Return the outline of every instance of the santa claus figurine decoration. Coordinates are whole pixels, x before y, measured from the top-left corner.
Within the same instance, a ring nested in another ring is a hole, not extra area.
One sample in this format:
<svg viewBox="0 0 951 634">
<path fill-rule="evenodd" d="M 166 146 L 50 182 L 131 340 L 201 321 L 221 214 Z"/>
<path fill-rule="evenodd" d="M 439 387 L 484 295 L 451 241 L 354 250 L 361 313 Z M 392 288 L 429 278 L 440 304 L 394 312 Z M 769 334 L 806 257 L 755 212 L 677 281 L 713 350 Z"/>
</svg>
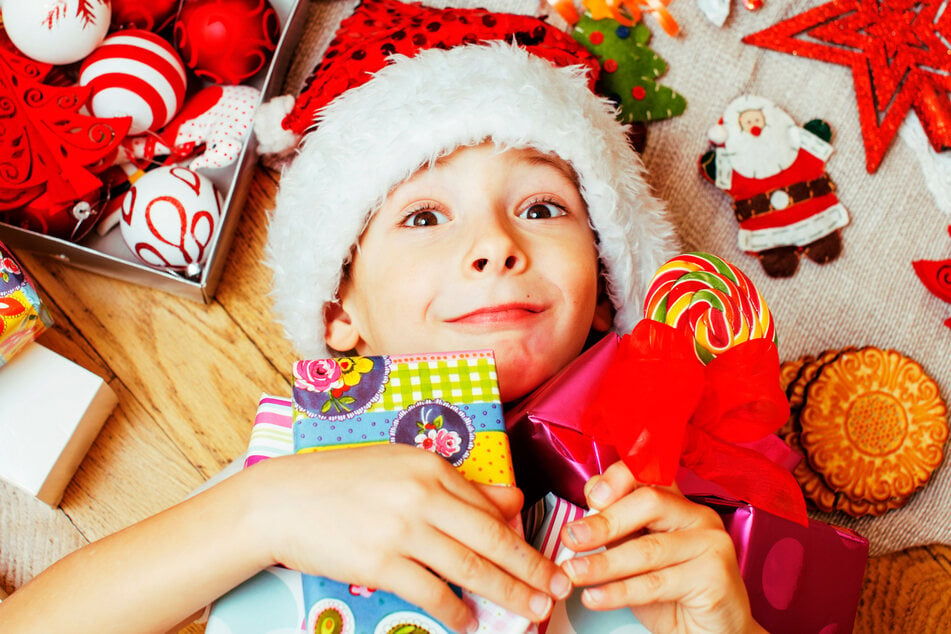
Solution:
<svg viewBox="0 0 951 634">
<path fill-rule="evenodd" d="M 739 225 L 739 244 L 741 249 L 758 257 L 766 274 L 773 277 L 790 277 L 796 272 L 802 254 L 820 265 L 836 259 L 841 251 L 841 229 L 849 223 L 848 213 L 837 197 L 834 184 L 826 173 L 825 165 L 832 152 L 830 127 L 823 121 L 815 118 L 801 127 L 782 109 L 764 97 L 744 95 L 730 102 L 718 124 L 709 129 L 710 149 L 699 160 L 702 175 L 730 195 Z"/>
</svg>

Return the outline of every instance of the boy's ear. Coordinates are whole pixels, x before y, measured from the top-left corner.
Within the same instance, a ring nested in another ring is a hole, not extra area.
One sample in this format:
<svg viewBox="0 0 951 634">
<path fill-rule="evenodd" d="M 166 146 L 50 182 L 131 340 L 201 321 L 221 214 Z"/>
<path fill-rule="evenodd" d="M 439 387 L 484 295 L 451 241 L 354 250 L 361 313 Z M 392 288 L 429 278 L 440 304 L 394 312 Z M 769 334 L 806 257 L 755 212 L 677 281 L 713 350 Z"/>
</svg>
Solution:
<svg viewBox="0 0 951 634">
<path fill-rule="evenodd" d="M 360 340 L 360 334 L 355 326 L 351 317 L 344 309 L 341 302 L 335 302 L 326 304 L 324 312 L 325 324 L 325 341 L 328 347 L 332 350 L 343 352 L 354 350 Z"/>
</svg>

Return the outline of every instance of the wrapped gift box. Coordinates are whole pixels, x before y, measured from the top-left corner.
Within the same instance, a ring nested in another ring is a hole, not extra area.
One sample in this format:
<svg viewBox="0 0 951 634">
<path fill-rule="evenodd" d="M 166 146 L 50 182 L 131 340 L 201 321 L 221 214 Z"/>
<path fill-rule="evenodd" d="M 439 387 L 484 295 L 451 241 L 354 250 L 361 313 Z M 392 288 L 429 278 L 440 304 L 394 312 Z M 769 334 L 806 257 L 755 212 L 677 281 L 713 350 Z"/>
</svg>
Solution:
<svg viewBox="0 0 951 634">
<path fill-rule="evenodd" d="M 33 341 L 0 370 L 0 477 L 17 485 L 51 506 L 57 506 L 65 489 L 117 402 L 116 394 L 100 377 Z"/>
<path fill-rule="evenodd" d="M 299 361 L 294 367 L 294 448 L 299 453 L 387 443 L 406 444 L 436 453 L 454 465 L 468 480 L 484 484 L 514 486 L 514 475 L 499 395 L 494 358 L 491 350 L 453 353 L 353 357 Z M 413 626 L 431 632 L 443 632 L 447 629 L 415 606 L 389 593 L 304 574 L 302 579 L 307 631 L 322 631 L 325 623 L 352 623 L 357 631 L 396 631 L 401 627 Z M 480 621 L 480 631 L 519 634 L 534 629 L 531 623 L 463 590 L 460 595 L 473 609 Z"/>
<path fill-rule="evenodd" d="M 754 617 L 771 632 L 814 632 L 851 631 L 860 593 L 868 551 L 868 541 L 852 531 L 813 520 L 801 525 L 739 501 L 719 485 L 700 478 L 681 466 L 676 480 L 683 492 L 718 510 L 735 544 L 738 560 L 750 597 Z M 619 459 L 615 448 L 597 441 L 582 432 L 582 417 L 604 370 L 618 350 L 618 338 L 611 334 L 593 346 L 506 415 L 518 483 L 530 502 L 551 493 L 581 508 L 585 505 L 583 486 L 588 479 Z M 771 434 L 742 445 L 788 471 L 800 460 L 777 436 Z"/>
<path fill-rule="evenodd" d="M 485 484 L 510 485 L 514 482 L 501 408 L 493 357 L 488 351 L 456 354 L 410 355 L 371 358 L 370 364 L 343 359 L 296 364 L 294 400 L 264 394 L 259 403 L 244 464 L 246 468 L 260 461 L 299 450 L 320 451 L 368 443 L 408 442 L 414 445 L 433 439 L 432 450 L 442 449 L 466 477 Z M 360 615 L 356 632 L 376 631 L 362 622 L 406 619 L 435 633 L 445 629 L 422 612 L 392 595 L 278 568 L 268 568 L 222 597 L 211 606 L 206 634 L 245 632 L 279 634 L 313 630 L 319 616 Z M 474 595 L 463 593 L 463 597 L 480 620 L 480 632 L 521 634 L 534 631 L 534 625 Z M 446 435 L 454 431 L 460 439 L 447 441 Z M 447 451 L 456 445 L 460 452 Z"/>
<path fill-rule="evenodd" d="M 78 243 L 38 233 L 0 222 L 0 239 L 12 247 L 49 256 L 83 269 L 168 292 L 197 301 L 208 302 L 213 298 L 225 267 L 228 252 L 248 191 L 257 161 L 257 142 L 252 134 L 233 164 L 222 168 L 202 170 L 202 174 L 211 179 L 222 198 L 222 218 L 215 233 L 207 247 L 208 256 L 200 276 L 194 279 L 148 266 L 138 261 L 122 239 L 117 228 L 100 237 L 95 230 Z M 261 91 L 261 103 L 268 100 L 281 92 L 286 70 L 308 19 L 310 2 L 299 0 L 269 0 L 281 22 L 281 35 L 267 68 L 245 83 Z"/>
<path fill-rule="evenodd" d="M 748 591 L 754 618 L 772 634 L 798 634 L 840 632 L 851 632 L 857 610 L 868 553 L 868 540 L 850 529 L 834 526 L 815 520 L 809 520 L 808 526 L 803 526 L 734 500 L 706 497 L 693 498 L 717 510 L 736 547 L 740 571 Z"/>
<path fill-rule="evenodd" d="M 0 367 L 9 361 L 15 354 L 34 340 L 52 324 L 50 314 L 38 295 L 29 276 L 5 246 L 0 241 Z"/>
</svg>

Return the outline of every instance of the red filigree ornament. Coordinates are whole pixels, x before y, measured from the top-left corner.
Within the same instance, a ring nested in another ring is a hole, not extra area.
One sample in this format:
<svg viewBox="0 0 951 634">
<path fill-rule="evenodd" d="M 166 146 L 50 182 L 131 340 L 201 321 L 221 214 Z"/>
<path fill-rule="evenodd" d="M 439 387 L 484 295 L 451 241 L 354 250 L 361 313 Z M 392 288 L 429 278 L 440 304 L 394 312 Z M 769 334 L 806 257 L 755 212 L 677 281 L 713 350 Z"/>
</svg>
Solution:
<svg viewBox="0 0 951 634">
<path fill-rule="evenodd" d="M 951 90 L 951 12 L 945 5 L 946 0 L 833 0 L 744 38 L 744 43 L 851 67 L 865 148 L 867 172 L 875 172 L 909 109 L 914 109 L 935 151 L 951 150 L 951 102 L 947 93 Z"/>
<path fill-rule="evenodd" d="M 42 83 L 53 67 L 49 65 L 36 62 L 19 54 L 6 37 L 0 34 L 0 213 L 28 205 L 38 214 L 44 205 L 51 218 L 79 202 L 97 199 L 104 184 L 99 174 L 111 165 L 132 120 L 128 117 L 103 119 L 78 113 L 90 95 L 87 88 L 71 86 L 54 86 Z M 70 230 L 66 236 L 76 240 L 74 231 Z"/>
</svg>

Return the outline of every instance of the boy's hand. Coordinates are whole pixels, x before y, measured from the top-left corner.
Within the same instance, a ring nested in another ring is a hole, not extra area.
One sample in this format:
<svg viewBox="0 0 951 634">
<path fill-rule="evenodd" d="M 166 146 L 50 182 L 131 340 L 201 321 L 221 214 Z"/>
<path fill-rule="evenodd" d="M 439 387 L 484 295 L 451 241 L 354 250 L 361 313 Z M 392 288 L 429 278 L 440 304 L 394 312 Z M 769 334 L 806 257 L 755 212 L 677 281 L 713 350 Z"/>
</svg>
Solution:
<svg viewBox="0 0 951 634">
<path fill-rule="evenodd" d="M 639 620 L 652 632 L 758 632 L 762 630 L 751 617 L 748 598 L 738 568 L 733 544 L 719 517 L 712 509 L 689 501 L 674 487 L 645 486 L 637 482 L 623 462 L 618 462 L 588 482 L 585 491 L 589 507 L 600 512 L 567 525 L 560 534 L 567 548 L 580 552 L 606 547 L 605 551 L 565 561 L 563 567 L 575 585 L 588 587 L 582 594 L 582 603 L 591 609 L 602 610 L 630 606 Z"/>
<path fill-rule="evenodd" d="M 394 592 L 459 632 L 474 628 L 474 616 L 442 579 L 448 580 L 536 622 L 548 616 L 553 597 L 564 597 L 571 591 L 569 581 L 559 568 L 538 553 L 506 524 L 506 517 L 522 504 L 519 490 L 491 490 L 492 502 L 477 486 L 464 479 L 450 464 L 433 454 L 401 445 L 383 445 L 372 447 L 275 458 L 261 463 L 261 536 L 274 546 L 270 551 L 273 562 L 308 573 Z"/>
</svg>

